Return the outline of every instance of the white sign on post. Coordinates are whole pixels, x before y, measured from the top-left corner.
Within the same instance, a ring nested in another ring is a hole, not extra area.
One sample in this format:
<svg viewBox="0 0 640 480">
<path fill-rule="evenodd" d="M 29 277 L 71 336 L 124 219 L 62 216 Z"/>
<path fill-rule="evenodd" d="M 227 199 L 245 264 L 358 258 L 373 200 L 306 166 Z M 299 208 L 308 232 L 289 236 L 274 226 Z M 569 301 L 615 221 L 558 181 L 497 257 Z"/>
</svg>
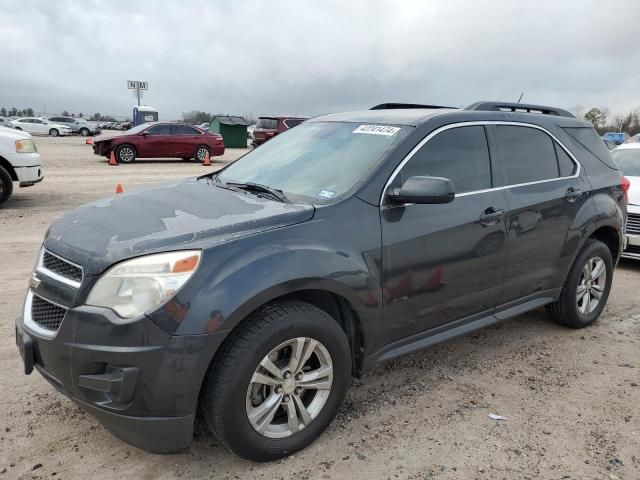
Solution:
<svg viewBox="0 0 640 480">
<path fill-rule="evenodd" d="M 137 81 L 133 81 L 129 80 L 127 81 L 128 89 L 131 89 L 148 90 L 148 82 Z"/>
</svg>

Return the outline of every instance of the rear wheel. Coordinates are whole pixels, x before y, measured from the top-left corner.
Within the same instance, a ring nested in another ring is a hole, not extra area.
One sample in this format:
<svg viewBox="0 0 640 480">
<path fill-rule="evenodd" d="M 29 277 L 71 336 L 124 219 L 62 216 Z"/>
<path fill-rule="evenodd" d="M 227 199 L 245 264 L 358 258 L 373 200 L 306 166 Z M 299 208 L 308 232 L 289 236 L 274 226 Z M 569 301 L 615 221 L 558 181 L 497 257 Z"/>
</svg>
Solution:
<svg viewBox="0 0 640 480">
<path fill-rule="evenodd" d="M 610 250 L 603 242 L 589 238 L 578 255 L 568 275 L 559 300 L 546 307 L 547 313 L 553 321 L 571 328 L 583 328 L 593 323 L 600 315 L 606 304 L 610 291 L 613 274 L 613 263 Z"/>
<path fill-rule="evenodd" d="M 125 163 L 129 163 L 133 162 L 136 158 L 136 152 L 133 146 L 126 144 L 124 144 L 117 147 L 115 153 L 116 158 L 118 162 Z"/>
<path fill-rule="evenodd" d="M 55 137 L 59 136 L 59 132 L 58 129 L 53 128 L 49 130 L 49 135 Z"/>
<path fill-rule="evenodd" d="M 204 145 L 200 145 L 195 149 L 194 156 L 196 160 L 200 162 L 204 162 L 206 155 L 209 154 L 210 156 L 210 152 L 208 147 Z"/>
<path fill-rule="evenodd" d="M 294 301 L 274 304 L 255 313 L 238 333 L 231 337 L 212 366 L 203 387 L 201 406 L 208 426 L 225 446 L 242 457 L 255 461 L 269 461 L 289 455 L 309 445 L 320 435 L 333 419 L 346 393 L 350 381 L 351 363 L 350 350 L 346 336 L 336 321 L 325 312 L 307 303 Z"/>
<path fill-rule="evenodd" d="M 0 207 L 9 199 L 11 195 L 13 190 L 13 186 L 12 179 L 8 171 L 0 165 Z"/>
</svg>

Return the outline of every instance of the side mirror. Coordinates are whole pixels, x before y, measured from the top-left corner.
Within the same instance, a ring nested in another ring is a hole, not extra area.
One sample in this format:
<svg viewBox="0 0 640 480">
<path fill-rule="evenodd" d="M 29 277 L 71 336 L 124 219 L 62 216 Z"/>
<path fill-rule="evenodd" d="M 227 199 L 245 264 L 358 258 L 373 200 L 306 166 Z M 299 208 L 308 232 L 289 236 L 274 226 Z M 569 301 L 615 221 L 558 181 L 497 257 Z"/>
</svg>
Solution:
<svg viewBox="0 0 640 480">
<path fill-rule="evenodd" d="M 149 136 L 149 132 L 147 131 L 143 131 L 140 135 L 145 137 L 148 136 Z"/>
<path fill-rule="evenodd" d="M 453 201 L 455 197 L 454 185 L 452 181 L 446 178 L 439 177 L 419 176 L 415 176 L 407 179 L 400 188 L 395 188 L 390 190 L 387 196 L 390 203 L 395 204 L 404 204 L 408 203 L 419 204 L 440 204 L 449 203 Z"/>
</svg>

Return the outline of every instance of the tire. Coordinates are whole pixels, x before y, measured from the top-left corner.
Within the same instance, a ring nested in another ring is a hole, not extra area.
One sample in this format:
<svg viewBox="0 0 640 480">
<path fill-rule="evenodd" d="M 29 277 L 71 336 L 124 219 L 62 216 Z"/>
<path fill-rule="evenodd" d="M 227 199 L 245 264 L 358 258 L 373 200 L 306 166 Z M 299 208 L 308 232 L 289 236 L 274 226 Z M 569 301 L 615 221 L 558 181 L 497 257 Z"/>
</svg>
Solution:
<svg viewBox="0 0 640 480">
<path fill-rule="evenodd" d="M 7 170 L 0 165 L 0 208 L 9 199 L 12 194 L 13 190 L 13 184 L 11 176 Z"/>
<path fill-rule="evenodd" d="M 51 130 L 50 128 L 49 134 L 50 136 L 57 137 L 59 136 L 59 132 L 58 129 L 52 128 Z"/>
<path fill-rule="evenodd" d="M 254 461 L 269 461 L 284 457 L 308 446 L 321 434 L 334 418 L 350 384 L 351 366 L 350 348 L 345 334 L 336 321 L 326 313 L 312 305 L 297 300 L 268 305 L 250 316 L 236 334 L 232 333 L 213 363 L 203 385 L 200 407 L 209 428 L 223 445 L 241 457 Z M 293 349 L 288 343 L 299 345 L 302 352 L 314 345 L 311 340 L 318 342 L 304 365 L 306 375 L 331 368 L 331 374 L 318 377 L 316 385 L 326 387 L 302 389 L 301 385 L 312 385 L 295 373 L 284 380 L 287 375 L 286 369 Z M 248 412 L 254 412 L 267 403 L 273 399 L 275 417 L 265 423 L 265 433 L 258 432 L 260 417 L 252 424 Z M 272 361 L 281 369 L 279 381 L 260 366 L 275 351 L 286 354 Z M 268 377 L 273 386 L 254 381 L 254 373 L 260 368 L 263 378 Z M 290 404 L 297 415 L 292 427 L 287 416 Z M 303 417 L 298 402 L 302 401 L 309 416 Z"/>
<path fill-rule="evenodd" d="M 559 300 L 546 306 L 547 315 L 555 322 L 570 328 L 583 328 L 592 324 L 600 315 L 606 304 L 611 288 L 614 267 L 610 250 L 603 242 L 589 238 L 579 253 L 568 275 L 562 290 Z M 602 273 L 594 275 L 601 264 L 604 269 Z M 582 285 L 581 291 L 585 292 L 582 297 L 578 295 L 578 289 Z M 600 298 L 595 297 L 600 293 Z"/>
<path fill-rule="evenodd" d="M 194 155 L 193 158 L 201 163 L 204 162 L 205 156 L 205 152 L 208 152 L 210 157 L 211 157 L 211 153 L 209 148 L 205 145 L 198 145 L 194 151 Z"/>
<path fill-rule="evenodd" d="M 127 144 L 123 144 L 118 146 L 115 151 L 115 155 L 116 159 L 119 163 L 130 163 L 136 160 L 136 153 L 135 148 L 131 145 Z"/>
<path fill-rule="evenodd" d="M 81 136 L 83 136 L 84 137 L 89 136 L 90 132 L 87 128 L 81 128 L 79 132 Z"/>
</svg>

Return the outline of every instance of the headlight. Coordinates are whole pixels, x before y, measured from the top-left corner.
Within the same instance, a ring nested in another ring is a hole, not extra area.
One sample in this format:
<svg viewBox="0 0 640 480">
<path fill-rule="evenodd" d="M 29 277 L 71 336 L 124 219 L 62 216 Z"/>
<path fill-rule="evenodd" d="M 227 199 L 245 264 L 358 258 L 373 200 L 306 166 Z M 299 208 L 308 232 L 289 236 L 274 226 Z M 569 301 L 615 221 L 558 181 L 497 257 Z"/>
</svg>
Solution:
<svg viewBox="0 0 640 480">
<path fill-rule="evenodd" d="M 122 262 L 112 267 L 103 274 L 96 283 L 89 294 L 86 303 L 88 305 L 110 308 L 124 319 L 124 323 L 160 306 L 174 296 L 181 287 L 186 283 L 196 270 L 199 264 L 202 251 L 192 250 L 149 255 Z"/>
<path fill-rule="evenodd" d="M 15 143 L 16 153 L 32 153 L 37 152 L 36 147 L 32 140 L 28 139 L 23 140 L 16 140 Z"/>
</svg>

